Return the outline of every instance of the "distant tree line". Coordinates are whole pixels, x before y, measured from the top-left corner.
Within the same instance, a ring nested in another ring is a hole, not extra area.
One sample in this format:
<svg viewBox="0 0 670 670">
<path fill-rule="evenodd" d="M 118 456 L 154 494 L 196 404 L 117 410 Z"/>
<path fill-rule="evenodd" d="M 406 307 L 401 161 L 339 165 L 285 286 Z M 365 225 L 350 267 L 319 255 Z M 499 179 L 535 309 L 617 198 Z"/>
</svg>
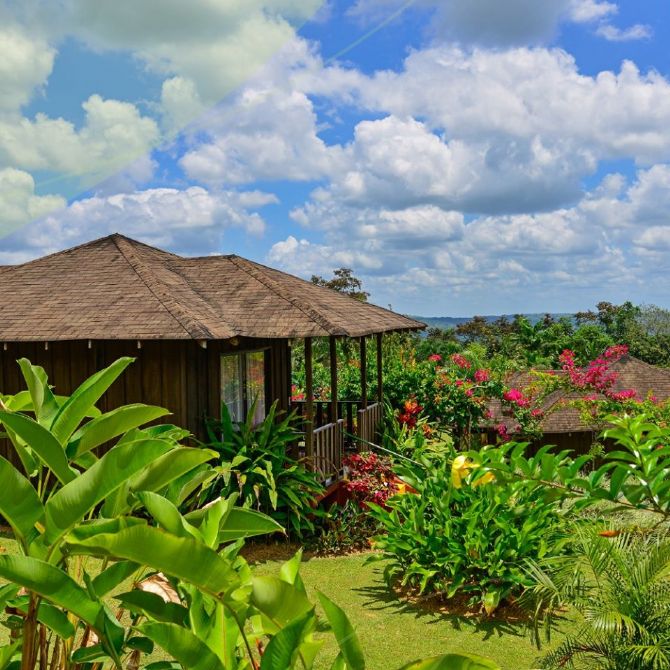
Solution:
<svg viewBox="0 0 670 670">
<path fill-rule="evenodd" d="M 617 344 L 626 344 L 631 354 L 650 364 L 670 367 L 670 310 L 653 305 L 638 305 L 628 302 L 618 305 L 604 301 L 598 303 L 595 309 L 556 319 L 548 314 L 534 324 L 520 314 L 512 318 L 502 317 L 492 322 L 478 316 L 453 328 L 444 329 L 430 328 L 426 337 L 417 342 L 417 355 L 421 357 L 433 354 L 451 354 L 475 346 L 489 359 L 501 358 L 520 367 L 557 367 L 559 354 L 566 349 L 574 351 L 579 362 L 584 363 L 598 356 L 608 347 Z"/>
<path fill-rule="evenodd" d="M 450 328 L 431 327 L 423 334 L 412 338 L 417 359 L 424 359 L 436 354 L 444 357 L 467 350 L 507 367 L 523 368 L 527 367 L 546 368 L 559 367 L 558 357 L 566 348 L 575 352 L 577 362 L 584 364 L 600 355 L 607 347 L 617 344 L 626 344 L 631 354 L 650 364 L 670 367 L 670 310 L 653 305 L 636 305 L 629 301 L 619 305 L 604 301 L 597 304 L 595 309 L 557 318 L 549 314 L 532 324 L 525 316 L 519 315 L 509 318 L 504 316 L 492 321 L 482 316 L 476 316 L 466 322 Z M 332 279 L 314 275 L 311 282 L 341 292 L 366 302 L 369 294 L 350 268 L 335 269 Z"/>
</svg>

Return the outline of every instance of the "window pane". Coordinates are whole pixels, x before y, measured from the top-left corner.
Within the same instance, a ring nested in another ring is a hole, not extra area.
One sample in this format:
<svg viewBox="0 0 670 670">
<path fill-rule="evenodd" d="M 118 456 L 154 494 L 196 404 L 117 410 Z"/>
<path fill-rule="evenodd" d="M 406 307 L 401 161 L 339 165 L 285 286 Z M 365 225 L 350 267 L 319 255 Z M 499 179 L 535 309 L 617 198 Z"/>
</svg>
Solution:
<svg viewBox="0 0 670 670">
<path fill-rule="evenodd" d="M 248 411 L 250 411 L 255 400 L 256 404 L 253 420 L 254 424 L 260 423 L 266 417 L 265 376 L 265 353 L 261 351 L 246 354 L 246 371 Z"/>
<path fill-rule="evenodd" d="M 238 354 L 221 356 L 221 397 L 223 402 L 227 407 L 233 421 L 244 421 L 244 410 L 242 381 L 241 356 Z"/>
</svg>

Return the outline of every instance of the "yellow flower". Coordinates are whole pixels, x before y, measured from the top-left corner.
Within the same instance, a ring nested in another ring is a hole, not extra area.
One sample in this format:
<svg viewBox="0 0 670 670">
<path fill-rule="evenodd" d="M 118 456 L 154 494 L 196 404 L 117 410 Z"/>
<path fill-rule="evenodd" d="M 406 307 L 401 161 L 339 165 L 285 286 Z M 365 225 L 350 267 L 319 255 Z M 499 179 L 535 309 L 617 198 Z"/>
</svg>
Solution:
<svg viewBox="0 0 670 670">
<path fill-rule="evenodd" d="M 396 490 L 396 494 L 399 495 L 405 494 L 407 491 L 407 484 L 403 482 L 402 482 L 397 485 Z"/>
<path fill-rule="evenodd" d="M 478 486 L 487 484 L 495 481 L 495 477 L 494 473 L 489 471 L 473 483 L 473 488 Z"/>
<path fill-rule="evenodd" d="M 459 489 L 462 485 L 462 479 L 466 477 L 470 469 L 471 469 L 476 465 L 464 455 L 460 455 L 455 458 L 452 464 L 451 473 L 452 483 L 455 488 Z"/>
</svg>

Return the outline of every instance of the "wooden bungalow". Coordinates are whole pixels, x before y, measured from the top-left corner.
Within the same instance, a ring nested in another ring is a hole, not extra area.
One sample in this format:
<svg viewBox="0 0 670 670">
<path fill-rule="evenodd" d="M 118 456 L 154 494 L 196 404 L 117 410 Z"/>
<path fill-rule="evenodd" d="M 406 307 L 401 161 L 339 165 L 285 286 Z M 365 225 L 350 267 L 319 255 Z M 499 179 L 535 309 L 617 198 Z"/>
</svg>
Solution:
<svg viewBox="0 0 670 670">
<path fill-rule="evenodd" d="M 545 415 L 540 425 L 543 435 L 540 443 L 554 445 L 561 449 L 570 449 L 577 453 L 587 453 L 603 428 L 584 423 L 577 408 L 572 401 L 578 400 L 589 393 L 578 393 L 559 390 L 548 395 L 539 406 Z M 635 390 L 637 399 L 643 400 L 651 395 L 663 402 L 670 399 L 670 369 L 650 365 L 630 355 L 626 355 L 611 365 L 611 369 L 617 376 L 613 391 Z M 506 410 L 500 400 L 492 400 L 488 408 L 492 416 L 490 422 L 493 426 L 504 424 L 510 436 L 515 433 L 516 423 L 510 411 Z M 531 386 L 537 378 L 530 372 L 517 372 L 510 375 L 506 382 L 508 386 L 524 390 Z M 496 442 L 496 429 L 489 426 L 486 431 L 488 442 Z M 552 373 L 558 376 L 565 374 L 562 370 L 556 370 Z"/>
<path fill-rule="evenodd" d="M 337 402 L 336 338 L 357 338 L 360 342 L 362 396 L 349 413 L 350 427 L 368 440 L 381 415 L 382 378 L 377 379 L 378 398 L 367 397 L 366 339 L 374 335 L 380 372 L 383 333 L 424 328 L 422 323 L 234 255 L 191 258 L 178 256 L 116 234 L 20 265 L 0 267 L 0 392 L 11 395 L 24 387 L 16 359 L 25 357 L 45 368 L 58 393 L 69 394 L 84 378 L 122 356 L 134 356 L 136 361 L 100 402 L 102 411 L 135 401 L 164 406 L 173 413 L 169 420 L 202 437 L 204 417 L 218 417 L 224 401 L 235 418 L 243 420 L 256 397 L 259 420 L 275 399 L 283 410 L 291 409 L 291 344 L 297 339 L 304 339 L 306 372 L 305 449 L 325 476 L 339 470 L 348 408 Z M 312 339 L 321 337 L 330 338 L 332 398 L 325 413 L 321 407 L 318 424 L 312 397 Z"/>
</svg>

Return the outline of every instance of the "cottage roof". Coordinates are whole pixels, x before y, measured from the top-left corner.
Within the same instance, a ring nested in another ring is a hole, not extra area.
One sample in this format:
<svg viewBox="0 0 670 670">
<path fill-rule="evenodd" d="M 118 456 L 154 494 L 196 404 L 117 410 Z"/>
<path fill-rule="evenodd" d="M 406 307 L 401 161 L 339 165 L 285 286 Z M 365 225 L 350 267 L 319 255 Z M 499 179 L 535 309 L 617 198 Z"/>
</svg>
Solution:
<svg viewBox="0 0 670 670">
<path fill-rule="evenodd" d="M 617 379 L 613 387 L 613 391 L 635 390 L 639 399 L 644 400 L 650 393 L 663 402 L 670 398 L 670 369 L 650 365 L 630 355 L 626 355 L 611 365 L 609 369 L 617 374 Z M 583 423 L 578 409 L 570 405 L 570 401 L 577 400 L 590 393 L 578 393 L 559 390 L 548 395 L 540 405 L 545 415 L 540 427 L 544 433 L 568 433 L 592 430 Z M 510 374 L 506 382 L 508 386 L 522 390 L 526 389 L 538 380 L 529 370 Z M 493 422 L 505 424 L 511 433 L 516 423 L 512 417 L 505 415 L 501 400 L 492 400 L 489 406 Z M 556 375 L 564 375 L 564 371 L 551 371 Z"/>
<path fill-rule="evenodd" d="M 120 235 L 116 234 L 22 264 L 0 267 L 0 341 L 44 341 L 98 339 L 185 339 L 206 340 L 238 337 L 271 338 L 313 337 L 330 335 L 355 337 L 385 332 L 425 328 L 424 324 L 375 305 L 364 303 L 334 291 L 234 255 L 188 258 L 166 252 Z"/>
</svg>

